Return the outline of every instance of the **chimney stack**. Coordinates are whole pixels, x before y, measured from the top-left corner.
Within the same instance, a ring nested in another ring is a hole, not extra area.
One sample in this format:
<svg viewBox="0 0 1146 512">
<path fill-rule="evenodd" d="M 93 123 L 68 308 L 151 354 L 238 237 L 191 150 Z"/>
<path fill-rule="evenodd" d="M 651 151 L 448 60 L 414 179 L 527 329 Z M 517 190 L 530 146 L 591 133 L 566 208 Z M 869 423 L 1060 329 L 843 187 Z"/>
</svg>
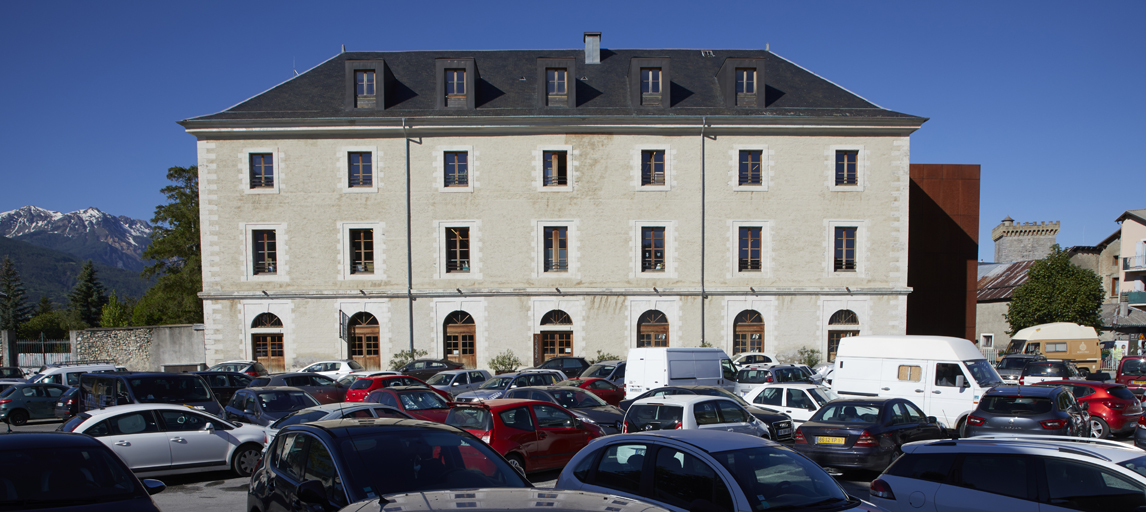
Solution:
<svg viewBox="0 0 1146 512">
<path fill-rule="evenodd" d="M 601 32 L 585 32 L 584 35 L 583 40 L 585 44 L 585 64 L 600 64 L 600 46 Z"/>
</svg>

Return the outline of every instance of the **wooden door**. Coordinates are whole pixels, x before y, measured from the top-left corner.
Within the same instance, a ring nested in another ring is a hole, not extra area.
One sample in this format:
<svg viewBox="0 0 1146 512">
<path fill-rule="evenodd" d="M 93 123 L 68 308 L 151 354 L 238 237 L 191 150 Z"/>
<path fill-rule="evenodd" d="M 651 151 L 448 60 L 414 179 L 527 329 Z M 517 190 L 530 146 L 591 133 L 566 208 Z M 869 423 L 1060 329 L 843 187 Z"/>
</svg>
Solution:
<svg viewBox="0 0 1146 512">
<path fill-rule="evenodd" d="M 254 359 L 267 368 L 267 371 L 273 373 L 285 371 L 284 353 L 283 346 L 283 334 L 279 333 L 272 333 L 268 334 L 252 334 Z"/>
<path fill-rule="evenodd" d="M 380 370 L 381 366 L 379 340 L 380 331 L 377 319 L 369 313 L 359 313 L 351 317 L 348 337 L 350 358 L 360 364 L 367 370 Z"/>
<path fill-rule="evenodd" d="M 457 311 L 450 314 L 445 321 L 445 353 L 448 360 L 463 364 L 466 369 L 476 369 L 476 328 L 472 316 L 462 311 Z"/>
</svg>

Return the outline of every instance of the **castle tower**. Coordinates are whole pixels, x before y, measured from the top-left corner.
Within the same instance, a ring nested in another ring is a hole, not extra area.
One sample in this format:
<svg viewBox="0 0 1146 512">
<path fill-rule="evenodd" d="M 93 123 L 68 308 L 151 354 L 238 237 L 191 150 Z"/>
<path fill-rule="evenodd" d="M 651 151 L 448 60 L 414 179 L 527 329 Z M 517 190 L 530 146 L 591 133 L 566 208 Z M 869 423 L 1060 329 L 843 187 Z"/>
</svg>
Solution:
<svg viewBox="0 0 1146 512">
<path fill-rule="evenodd" d="M 1050 254 L 1051 248 L 1055 243 L 1060 226 L 1059 221 L 1041 222 L 1015 223 L 1013 219 L 1008 216 L 1001 223 L 992 230 L 992 236 L 995 252 L 994 258 L 995 262 L 1004 263 L 1042 259 Z"/>
</svg>

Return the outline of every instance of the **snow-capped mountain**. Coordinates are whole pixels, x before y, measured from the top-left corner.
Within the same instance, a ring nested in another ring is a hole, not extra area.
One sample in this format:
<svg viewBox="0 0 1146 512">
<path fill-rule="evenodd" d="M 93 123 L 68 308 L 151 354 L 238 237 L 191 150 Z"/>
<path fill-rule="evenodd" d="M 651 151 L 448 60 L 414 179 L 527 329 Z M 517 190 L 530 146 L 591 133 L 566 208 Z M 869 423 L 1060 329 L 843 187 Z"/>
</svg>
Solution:
<svg viewBox="0 0 1146 512">
<path fill-rule="evenodd" d="M 97 263 L 138 271 L 143 268 L 142 253 L 149 244 L 152 227 L 145 221 L 122 216 L 112 216 L 93 207 L 69 213 L 63 213 L 32 206 L 26 206 L 15 210 L 0 213 L 0 236 L 70 253 L 82 259 L 91 259 Z"/>
</svg>

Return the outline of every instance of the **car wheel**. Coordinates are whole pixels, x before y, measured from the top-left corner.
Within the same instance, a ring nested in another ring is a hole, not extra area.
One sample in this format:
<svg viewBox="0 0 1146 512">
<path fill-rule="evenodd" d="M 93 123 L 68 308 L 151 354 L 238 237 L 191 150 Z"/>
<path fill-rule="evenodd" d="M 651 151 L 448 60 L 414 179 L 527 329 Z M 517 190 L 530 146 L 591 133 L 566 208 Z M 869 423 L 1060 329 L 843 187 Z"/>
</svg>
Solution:
<svg viewBox="0 0 1146 512">
<path fill-rule="evenodd" d="M 956 435 L 960 438 L 966 437 L 966 418 L 961 418 L 958 422 L 955 429 Z"/>
<path fill-rule="evenodd" d="M 261 454 L 262 450 L 260 446 L 252 444 L 248 444 L 239 447 L 233 455 L 232 466 L 233 471 L 241 477 L 248 477 L 256 470 Z"/>
<path fill-rule="evenodd" d="M 508 454 L 506 457 L 507 462 L 516 470 L 517 470 L 523 474 L 525 473 L 525 466 L 523 461 L 520 455 L 516 454 Z"/>
<path fill-rule="evenodd" d="M 29 418 L 27 411 L 21 409 L 17 409 L 10 412 L 8 416 L 8 421 L 11 425 L 20 426 L 25 425 Z"/>
<path fill-rule="evenodd" d="M 1110 433 L 1109 425 L 1102 419 L 1095 416 L 1091 416 L 1089 421 L 1090 431 L 1090 437 L 1102 439 L 1109 437 Z"/>
</svg>

